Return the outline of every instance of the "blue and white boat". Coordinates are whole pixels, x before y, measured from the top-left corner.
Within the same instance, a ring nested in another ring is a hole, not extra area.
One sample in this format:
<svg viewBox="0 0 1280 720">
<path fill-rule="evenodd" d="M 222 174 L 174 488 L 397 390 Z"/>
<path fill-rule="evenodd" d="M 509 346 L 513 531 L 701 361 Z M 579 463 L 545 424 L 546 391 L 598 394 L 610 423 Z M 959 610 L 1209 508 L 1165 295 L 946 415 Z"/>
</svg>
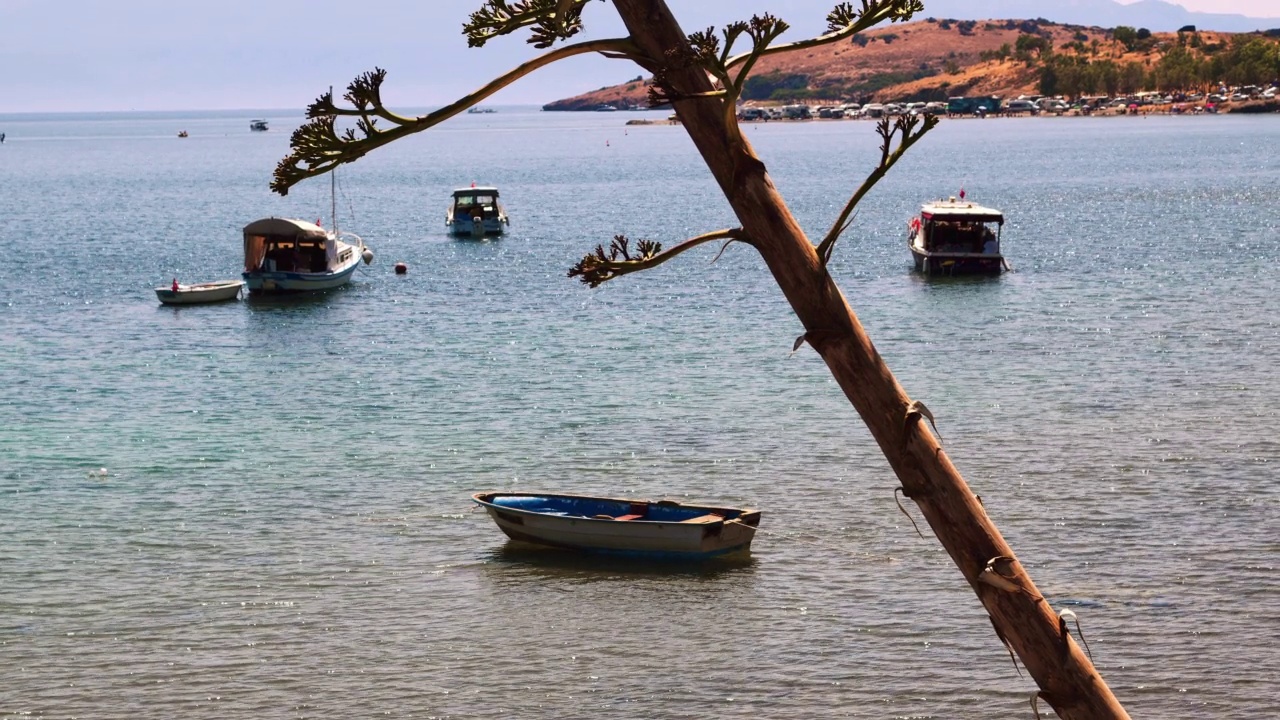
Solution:
<svg viewBox="0 0 1280 720">
<path fill-rule="evenodd" d="M 329 231 L 308 221 L 273 217 L 256 220 L 244 227 L 245 269 L 242 276 L 251 295 L 297 293 L 331 289 L 348 283 L 362 259 L 366 264 L 372 261 L 373 253 L 364 246 L 363 240 L 354 234 Z"/>
<path fill-rule="evenodd" d="M 653 501 L 538 493 L 485 492 L 473 494 L 473 500 L 485 509 L 501 530 L 513 540 L 584 552 L 689 559 L 700 559 L 749 550 L 762 515 L 759 510 L 681 504 L 673 501 Z"/>
<path fill-rule="evenodd" d="M 471 237 L 479 239 L 491 235 L 502 235 L 509 224 L 509 219 L 503 206 L 499 200 L 499 193 L 496 187 L 489 186 L 460 188 L 453 191 L 452 200 L 446 212 L 446 226 L 451 234 L 457 236 Z"/>
</svg>

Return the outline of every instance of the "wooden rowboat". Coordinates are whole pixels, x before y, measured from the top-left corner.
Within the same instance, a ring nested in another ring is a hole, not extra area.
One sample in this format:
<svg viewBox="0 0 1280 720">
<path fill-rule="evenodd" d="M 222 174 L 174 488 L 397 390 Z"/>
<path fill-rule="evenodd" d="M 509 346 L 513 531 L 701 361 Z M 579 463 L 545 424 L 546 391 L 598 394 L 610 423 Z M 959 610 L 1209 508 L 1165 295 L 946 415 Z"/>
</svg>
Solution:
<svg viewBox="0 0 1280 720">
<path fill-rule="evenodd" d="M 682 504 L 672 501 L 653 501 L 538 493 L 487 492 L 473 494 L 473 500 L 485 509 L 501 530 L 512 539 L 547 546 L 588 552 L 690 559 L 699 559 L 748 550 L 761 518 L 760 510 Z"/>
<path fill-rule="evenodd" d="M 241 280 L 226 280 L 213 282 L 201 283 L 189 285 L 177 285 L 176 290 L 172 286 L 155 288 L 157 297 L 161 303 L 169 305 L 212 303 L 230 300 L 237 298 L 245 283 Z"/>
</svg>

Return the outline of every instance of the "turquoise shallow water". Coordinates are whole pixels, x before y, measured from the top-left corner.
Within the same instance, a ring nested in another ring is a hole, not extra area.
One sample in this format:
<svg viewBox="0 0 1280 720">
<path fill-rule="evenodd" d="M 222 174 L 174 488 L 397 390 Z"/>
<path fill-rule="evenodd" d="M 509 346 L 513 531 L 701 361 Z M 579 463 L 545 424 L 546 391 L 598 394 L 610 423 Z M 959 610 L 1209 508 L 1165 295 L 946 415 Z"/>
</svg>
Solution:
<svg viewBox="0 0 1280 720">
<path fill-rule="evenodd" d="M 340 175 L 339 218 L 378 254 L 350 287 L 312 299 L 171 309 L 157 305 L 151 287 L 237 275 L 242 224 L 270 214 L 328 218 L 328 182 L 310 181 L 282 200 L 265 189 L 297 118 L 277 113 L 270 133 L 248 133 L 249 113 L 0 118 L 0 240 L 16 251 L 0 277 L 0 717 L 333 717 L 872 717 L 1003 718 L 1026 712 L 1033 684 L 1015 671 L 967 587 L 935 540 L 920 540 L 893 503 L 894 477 L 815 354 L 789 351 L 801 330 L 758 258 L 745 248 L 697 251 L 658 269 L 589 290 L 564 277 L 577 257 L 618 232 L 670 242 L 732 223 L 727 208 L 679 127 L 623 127 L 632 114 L 553 114 L 507 109 L 457 120 L 368 157 Z M 906 389 L 933 409 L 948 450 L 1055 608 L 1076 610 L 1100 670 L 1135 717 L 1262 717 L 1277 701 L 1277 408 L 1280 127 L 1271 117 L 964 120 L 941 125 L 869 196 L 832 262 L 837 280 Z M 752 504 L 766 512 L 750 559 L 686 569 L 586 561 L 511 548 L 467 496 L 483 489 L 536 489 Z M 752 125 L 747 131 L 806 230 L 818 236 L 874 161 L 877 140 L 868 122 Z M 958 191 L 1006 211 L 1005 251 L 1017 270 L 993 281 L 926 281 L 911 274 L 902 231 L 918 203 Z M 478 244 L 442 234 L 448 190 L 473 181 L 500 185 L 513 220 L 509 237 Z"/>
</svg>

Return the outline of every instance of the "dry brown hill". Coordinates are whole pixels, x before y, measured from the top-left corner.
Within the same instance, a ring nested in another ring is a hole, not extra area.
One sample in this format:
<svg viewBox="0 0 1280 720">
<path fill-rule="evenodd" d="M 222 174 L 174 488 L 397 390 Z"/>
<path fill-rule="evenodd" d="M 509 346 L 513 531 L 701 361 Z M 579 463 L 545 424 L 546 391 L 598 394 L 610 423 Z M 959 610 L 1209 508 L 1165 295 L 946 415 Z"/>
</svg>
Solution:
<svg viewBox="0 0 1280 720">
<path fill-rule="evenodd" d="M 958 21 L 930 19 L 899 25 L 893 25 L 864 33 L 852 40 L 807 50 L 769 56 L 760 62 L 749 83 L 755 87 L 757 100 L 773 86 L 804 90 L 811 101 L 874 101 L 943 99 L 957 95 L 996 95 L 1006 97 L 1038 93 L 1039 69 L 1022 60 L 993 58 L 1002 49 L 1015 50 L 1020 36 L 1040 37 L 1052 43 L 1053 53 L 1076 53 L 1093 60 L 1111 60 L 1119 64 L 1137 62 L 1150 68 L 1176 40 L 1176 34 L 1153 34 L 1146 50 L 1131 52 L 1115 40 L 1110 29 L 1018 20 Z M 624 109 L 646 105 L 647 85 L 643 78 L 544 105 L 545 110 L 590 110 L 606 104 Z M 1206 44 L 1226 42 L 1231 34 L 1200 32 L 1200 40 Z"/>
</svg>

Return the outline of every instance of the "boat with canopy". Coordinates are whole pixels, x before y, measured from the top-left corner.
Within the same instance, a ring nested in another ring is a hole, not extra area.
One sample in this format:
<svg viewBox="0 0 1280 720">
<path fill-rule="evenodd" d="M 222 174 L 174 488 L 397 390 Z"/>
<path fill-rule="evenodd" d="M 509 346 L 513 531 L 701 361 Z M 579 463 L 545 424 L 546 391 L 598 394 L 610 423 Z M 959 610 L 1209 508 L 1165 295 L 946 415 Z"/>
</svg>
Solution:
<svg viewBox="0 0 1280 720">
<path fill-rule="evenodd" d="M 915 269 L 927 275 L 998 274 L 1009 267 L 1001 251 L 1001 232 L 1005 217 L 1001 211 L 964 201 L 963 195 L 959 201 L 954 197 L 924 204 L 918 217 L 912 218 L 908 224 L 908 246 L 913 257 Z"/>
</svg>

